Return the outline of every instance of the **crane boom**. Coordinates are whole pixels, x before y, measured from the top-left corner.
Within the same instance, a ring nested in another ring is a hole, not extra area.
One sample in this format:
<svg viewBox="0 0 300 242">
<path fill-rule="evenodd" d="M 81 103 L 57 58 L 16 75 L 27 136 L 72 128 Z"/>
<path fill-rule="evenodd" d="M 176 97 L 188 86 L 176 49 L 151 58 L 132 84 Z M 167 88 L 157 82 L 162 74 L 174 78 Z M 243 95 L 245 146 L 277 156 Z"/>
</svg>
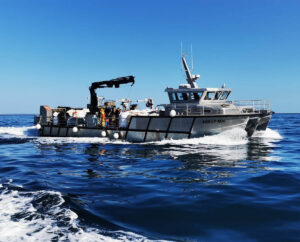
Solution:
<svg viewBox="0 0 300 242">
<path fill-rule="evenodd" d="M 107 81 L 93 82 L 91 86 L 89 87 L 90 93 L 90 107 L 89 105 L 90 111 L 93 115 L 94 114 L 96 113 L 98 105 L 98 100 L 96 92 L 96 89 L 101 88 L 114 88 L 112 87 L 118 88 L 122 84 L 132 83 L 131 87 L 135 83 L 134 76 L 124 76 L 126 77 L 121 77 L 113 79 Z"/>
</svg>

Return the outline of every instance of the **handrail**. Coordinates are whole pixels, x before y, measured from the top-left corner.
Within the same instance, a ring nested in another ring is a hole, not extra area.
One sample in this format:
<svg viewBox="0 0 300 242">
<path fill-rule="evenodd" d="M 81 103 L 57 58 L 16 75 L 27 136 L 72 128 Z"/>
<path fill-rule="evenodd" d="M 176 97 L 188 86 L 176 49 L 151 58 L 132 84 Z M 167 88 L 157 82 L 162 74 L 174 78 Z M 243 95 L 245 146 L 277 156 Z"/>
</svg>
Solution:
<svg viewBox="0 0 300 242">
<path fill-rule="evenodd" d="M 176 104 L 172 103 L 174 104 L 165 105 L 165 109 L 168 105 L 168 107 L 177 111 L 176 116 L 184 116 L 197 115 L 201 116 L 221 114 L 225 114 L 226 109 L 227 108 L 213 109 L 209 109 L 210 105 L 202 105 L 195 108 L 195 104 Z M 270 105 L 270 101 L 260 100 L 236 100 L 224 102 L 224 106 L 235 105 L 231 108 L 236 109 L 241 113 L 248 114 L 254 113 L 271 112 Z M 83 122 L 79 124 L 77 119 L 75 120 L 75 124 L 73 125 L 68 124 L 68 117 L 62 119 L 56 118 L 52 116 L 42 116 L 35 118 L 35 123 L 46 123 L 52 125 L 56 123 L 63 126 L 74 126 L 80 125 L 85 127 L 89 125 L 85 117 Z M 101 127 L 105 128 L 109 127 L 113 127 L 119 129 L 119 117 L 105 117 L 105 125 L 103 126 L 102 119 L 99 117 L 97 117 L 97 123 L 94 125 L 90 125 L 97 128 Z M 229 113 L 226 112 L 226 114 L 231 114 Z"/>
<path fill-rule="evenodd" d="M 270 101 L 262 100 L 236 100 L 232 101 L 228 101 L 224 102 L 225 106 L 227 104 L 231 104 L 235 106 L 240 110 L 247 113 L 255 113 L 259 112 L 260 113 L 264 111 L 270 112 L 271 111 L 270 106 Z M 210 114 L 205 112 L 209 105 L 201 105 L 198 112 L 192 112 L 192 108 L 195 107 L 195 104 L 179 104 L 173 103 L 169 106 L 173 109 L 178 110 L 182 110 L 182 112 L 178 112 L 177 115 L 180 116 L 184 115 L 188 116 L 194 114 L 198 114 L 202 116 L 206 115 Z M 214 110 L 217 111 L 211 114 L 217 114 L 215 113 L 222 114 L 221 110 Z M 242 110 L 240 109 L 243 108 Z"/>
<path fill-rule="evenodd" d="M 268 110 L 266 111 L 269 112 L 271 111 L 270 106 L 270 101 L 268 100 L 235 100 L 231 101 L 227 101 L 226 103 L 232 104 L 239 107 L 250 108 L 252 108 L 252 111 L 256 111 L 260 112 L 264 110 Z"/>
</svg>

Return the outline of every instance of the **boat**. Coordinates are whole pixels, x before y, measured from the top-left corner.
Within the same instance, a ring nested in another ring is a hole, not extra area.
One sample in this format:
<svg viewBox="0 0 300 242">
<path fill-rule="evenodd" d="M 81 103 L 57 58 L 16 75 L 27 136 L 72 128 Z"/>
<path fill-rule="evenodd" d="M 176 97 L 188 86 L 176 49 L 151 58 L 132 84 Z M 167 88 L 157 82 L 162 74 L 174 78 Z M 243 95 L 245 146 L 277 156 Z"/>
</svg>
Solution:
<svg viewBox="0 0 300 242">
<path fill-rule="evenodd" d="M 165 90 L 169 99 L 169 104 L 162 104 L 155 106 L 152 98 L 143 99 L 146 109 L 138 109 L 138 103 L 126 98 L 115 100 L 107 100 L 103 97 L 97 97 L 96 89 L 113 88 L 118 88 L 122 85 L 129 84 L 134 85 L 135 81 L 135 76 L 126 76 L 113 79 L 107 81 L 93 82 L 89 89 L 90 91 L 90 102 L 86 108 L 76 108 L 61 106 L 54 108 L 44 105 L 40 106 L 40 115 L 35 117 L 35 123 L 40 136 L 61 137 L 107 137 L 111 139 L 119 139 L 134 142 L 147 142 L 160 141 L 166 139 L 177 139 L 196 138 L 205 136 L 218 134 L 227 130 L 238 128 L 245 130 L 250 138 L 256 130 L 260 131 L 266 129 L 274 112 L 270 110 L 270 103 L 262 100 L 230 101 L 228 99 L 232 91 L 223 84 L 221 88 L 199 88 L 197 82 L 201 75 L 193 75 L 190 70 L 184 55 L 181 56 L 182 62 L 186 76 L 187 83 L 182 84 L 177 88 L 167 87 Z"/>
</svg>

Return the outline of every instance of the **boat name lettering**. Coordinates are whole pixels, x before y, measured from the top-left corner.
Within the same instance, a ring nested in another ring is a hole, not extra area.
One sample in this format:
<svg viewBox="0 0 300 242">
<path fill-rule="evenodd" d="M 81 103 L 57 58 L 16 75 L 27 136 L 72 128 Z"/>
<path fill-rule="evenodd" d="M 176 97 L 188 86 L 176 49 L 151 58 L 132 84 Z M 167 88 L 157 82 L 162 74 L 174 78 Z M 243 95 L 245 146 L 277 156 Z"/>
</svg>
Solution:
<svg viewBox="0 0 300 242">
<path fill-rule="evenodd" d="M 215 119 L 211 120 L 203 120 L 203 123 L 223 123 L 226 121 L 223 119 Z"/>
</svg>

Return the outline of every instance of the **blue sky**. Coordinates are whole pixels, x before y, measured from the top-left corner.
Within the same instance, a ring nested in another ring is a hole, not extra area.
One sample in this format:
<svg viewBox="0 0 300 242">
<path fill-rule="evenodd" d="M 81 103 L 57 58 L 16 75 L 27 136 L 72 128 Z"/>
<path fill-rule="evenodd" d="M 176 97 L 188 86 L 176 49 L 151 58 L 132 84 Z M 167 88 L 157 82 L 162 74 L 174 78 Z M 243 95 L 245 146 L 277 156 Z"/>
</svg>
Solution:
<svg viewBox="0 0 300 242">
<path fill-rule="evenodd" d="M 225 1 L 217 0 L 155 1 L 93 1 L 89 0 L 75 1 L 54 0 L 24 1 L 0 0 L 0 113 L 38 113 L 40 104 L 47 104 L 51 106 L 64 105 L 81 107 L 87 105 L 89 93 L 88 88 L 91 82 L 110 79 L 118 76 L 132 75 L 136 76 L 136 85 L 132 88 L 126 87 L 114 91 L 106 90 L 103 94 L 111 98 L 129 97 L 134 100 L 152 96 L 157 104 L 168 102 L 164 89 L 168 86 L 176 87 L 185 81 L 180 58 L 180 42 L 189 55 L 190 45 L 193 44 L 194 72 L 201 75 L 199 87 L 219 87 L 224 83 L 234 90 L 230 99 L 266 99 L 271 101 L 273 110 L 277 112 L 300 112 L 298 97 L 300 89 L 300 1 L 252 0 Z"/>
</svg>

